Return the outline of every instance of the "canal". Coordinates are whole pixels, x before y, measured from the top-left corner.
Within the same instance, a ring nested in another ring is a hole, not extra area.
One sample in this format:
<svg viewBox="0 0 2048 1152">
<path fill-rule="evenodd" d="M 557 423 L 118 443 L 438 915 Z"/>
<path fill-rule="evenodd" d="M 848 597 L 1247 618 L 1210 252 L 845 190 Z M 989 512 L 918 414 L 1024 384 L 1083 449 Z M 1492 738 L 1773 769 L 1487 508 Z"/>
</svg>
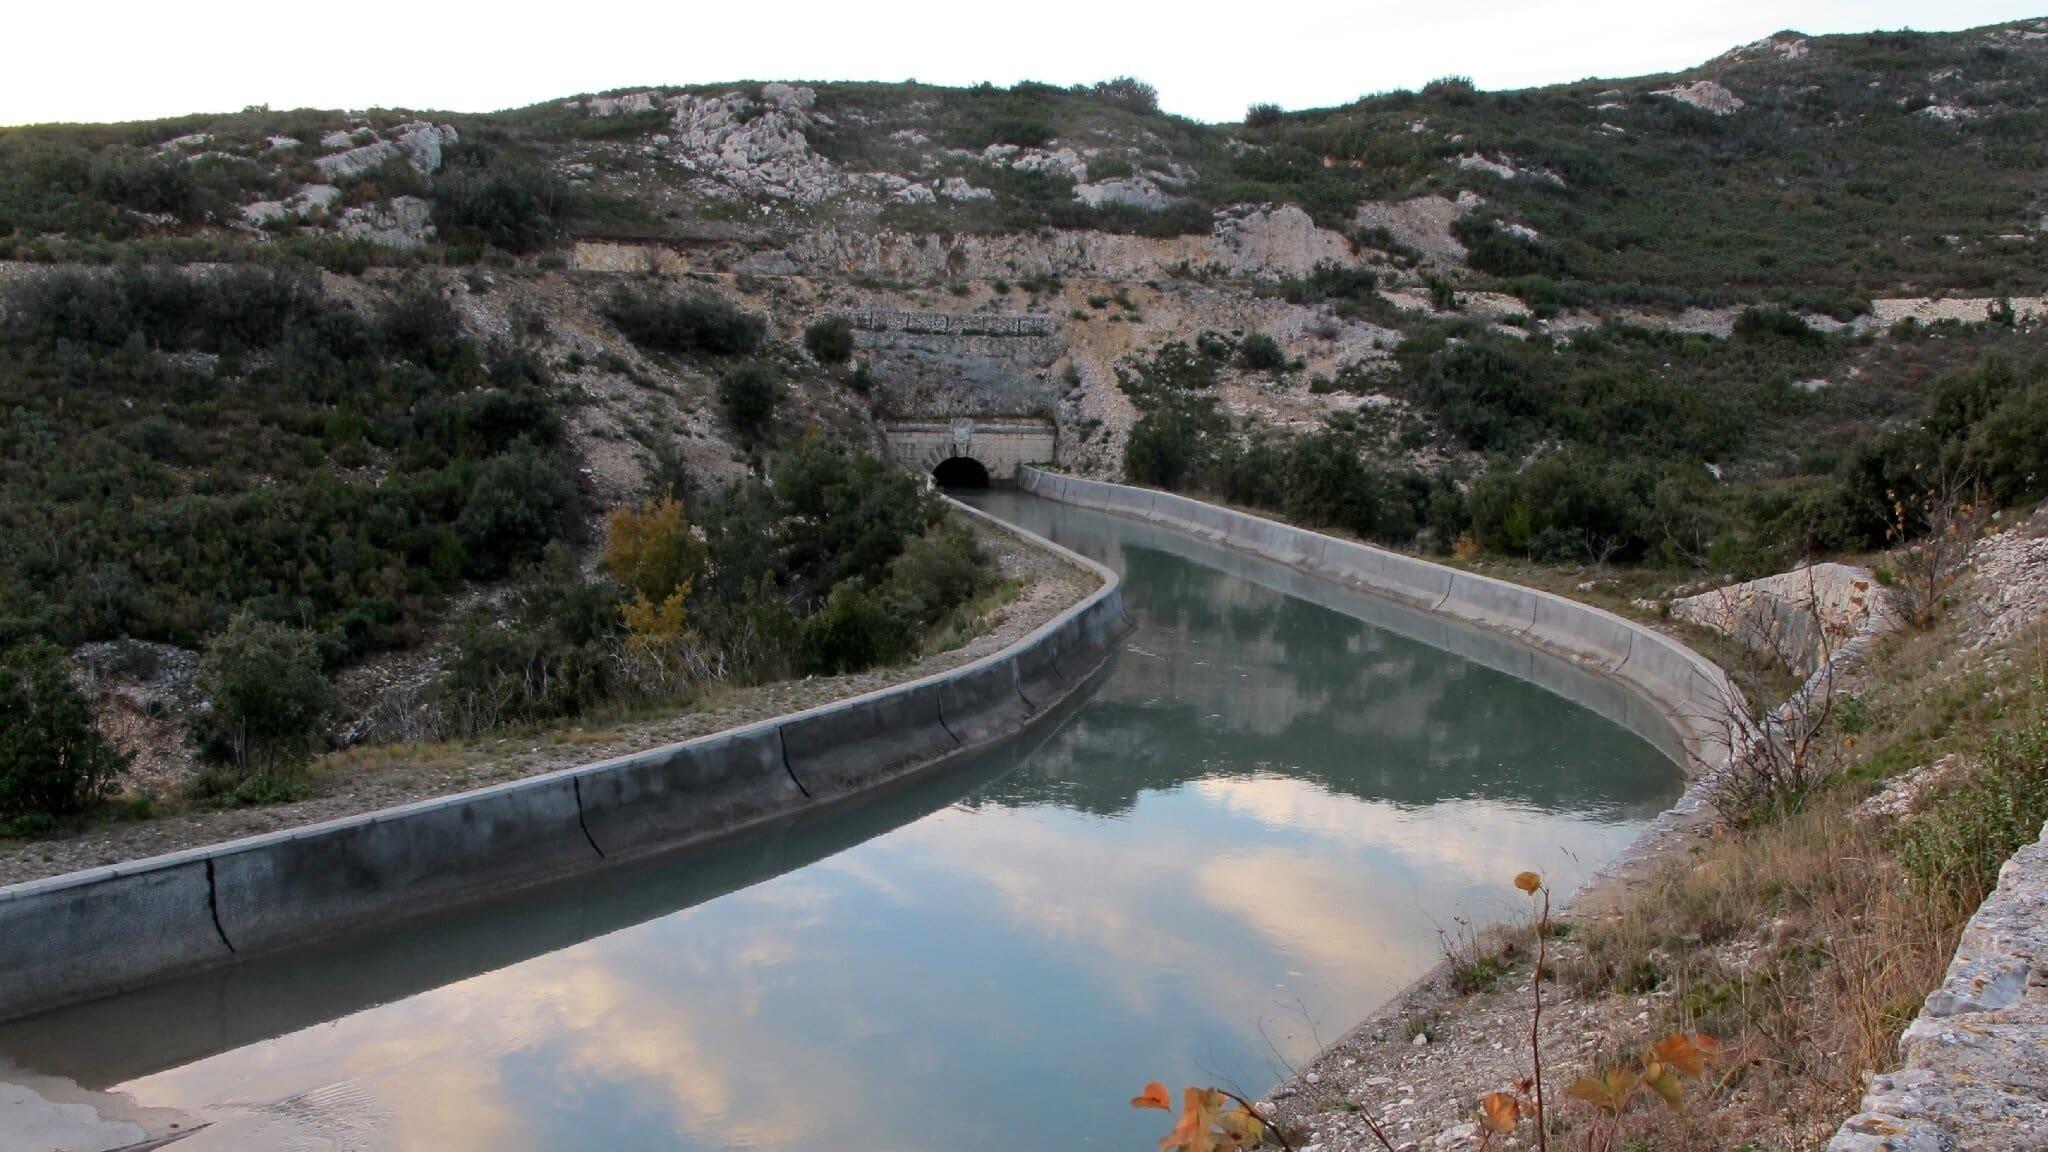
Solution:
<svg viewBox="0 0 2048 1152">
<path fill-rule="evenodd" d="M 1520 910 L 1510 877 L 1534 867 L 1568 890 L 1680 793 L 1681 773 L 1650 741 L 1615 724 L 1615 686 L 1513 647 L 1510 643 L 1139 522 L 993 490 L 972 502 L 1118 569 L 1137 629 L 1088 691 L 1009 745 L 899 787 L 731 841 L 624 866 L 336 945 L 276 956 L 0 1028 L 0 1059 L 211 1120 L 180 1152 L 234 1147 L 458 1150 L 1151 1148 L 1166 1120 L 1125 1103 L 1148 1080 L 1229 1084 L 1255 1095 L 1435 963 L 1440 934 Z"/>
</svg>

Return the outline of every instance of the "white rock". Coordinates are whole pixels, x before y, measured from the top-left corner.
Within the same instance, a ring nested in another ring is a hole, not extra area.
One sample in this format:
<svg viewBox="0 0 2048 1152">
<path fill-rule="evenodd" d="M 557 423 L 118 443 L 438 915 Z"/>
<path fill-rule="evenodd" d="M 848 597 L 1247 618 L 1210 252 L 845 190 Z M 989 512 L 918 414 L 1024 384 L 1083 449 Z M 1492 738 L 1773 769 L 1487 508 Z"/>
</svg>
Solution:
<svg viewBox="0 0 2048 1152">
<path fill-rule="evenodd" d="M 935 190 L 939 196 L 958 201 L 988 200 L 993 198 L 994 192 L 990 189 L 976 186 L 959 177 L 947 177 L 938 182 Z"/>
<path fill-rule="evenodd" d="M 1720 83 L 1710 80 L 1700 80 L 1668 89 L 1658 90 L 1652 93 L 1710 112 L 1715 115 L 1730 115 L 1746 106 L 1744 101 Z"/>
<path fill-rule="evenodd" d="M 396 158 L 403 158 L 420 172 L 429 174 L 438 170 L 442 162 L 443 147 L 459 142 L 459 134 L 453 126 L 415 122 L 400 127 L 391 139 L 377 140 L 333 155 L 321 157 L 315 162 L 324 176 L 334 179 L 358 175 Z"/>
<path fill-rule="evenodd" d="M 1141 176 L 1135 178 L 1106 180 L 1098 183 L 1077 184 L 1074 193 L 1076 199 L 1092 207 L 1121 205 L 1159 212 L 1173 202 L 1152 180 Z"/>
<path fill-rule="evenodd" d="M 599 117 L 638 113 L 652 111 L 656 106 L 654 93 L 643 91 L 614 97 L 602 96 L 589 98 L 585 106 L 589 115 Z"/>
<path fill-rule="evenodd" d="M 414 196 L 399 196 L 384 204 L 374 204 L 346 210 L 342 216 L 341 231 L 344 235 L 365 239 L 384 246 L 400 248 L 417 247 L 436 232 L 431 221 L 431 205 L 426 201 Z"/>
</svg>

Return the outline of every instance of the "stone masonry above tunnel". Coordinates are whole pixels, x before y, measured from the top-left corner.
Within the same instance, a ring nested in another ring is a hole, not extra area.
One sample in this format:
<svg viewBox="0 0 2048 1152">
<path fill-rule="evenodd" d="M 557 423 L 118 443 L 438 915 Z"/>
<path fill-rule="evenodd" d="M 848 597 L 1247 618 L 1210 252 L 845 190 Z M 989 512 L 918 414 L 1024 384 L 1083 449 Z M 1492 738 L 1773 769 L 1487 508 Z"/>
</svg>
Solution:
<svg viewBox="0 0 2048 1152">
<path fill-rule="evenodd" d="M 986 471 L 990 483 L 1001 485 L 1012 484 L 1019 465 L 1053 460 L 1057 439 L 1054 423 L 1046 420 L 1014 420 L 990 421 L 961 418 L 951 420 L 893 421 L 885 426 L 891 456 L 908 469 L 929 475 L 949 460 L 964 459 L 975 461 Z"/>
<path fill-rule="evenodd" d="M 885 412 L 907 420 L 964 417 L 1050 417 L 1057 410 L 1060 387 L 1050 370 L 1067 352 L 1049 317 L 1001 313 L 953 313 L 867 309 L 855 309 L 839 313 L 855 327 L 859 361 L 867 368 Z"/>
</svg>

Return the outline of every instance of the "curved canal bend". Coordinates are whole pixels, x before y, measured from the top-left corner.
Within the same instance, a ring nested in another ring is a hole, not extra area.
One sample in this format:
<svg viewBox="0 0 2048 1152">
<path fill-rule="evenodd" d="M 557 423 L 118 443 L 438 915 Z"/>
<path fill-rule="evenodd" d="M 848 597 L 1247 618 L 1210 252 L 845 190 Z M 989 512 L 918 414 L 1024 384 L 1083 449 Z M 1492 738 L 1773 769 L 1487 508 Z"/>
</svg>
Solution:
<svg viewBox="0 0 2048 1152">
<path fill-rule="evenodd" d="M 1445 635 L 1445 623 L 1150 525 L 1002 491 L 972 502 L 1119 569 L 1138 629 L 1092 688 L 1010 745 L 901 787 L 730 842 L 601 873 L 305 954 L 277 956 L 0 1028 L 0 1058 L 212 1120 L 180 1149 L 242 1146 L 485 1149 L 1150 1147 L 1162 1123 L 1124 1104 L 1144 1081 L 1233 1083 L 1256 1093 L 1435 963 L 1439 929 L 1506 913 L 1512 874 L 1533 867 L 1575 885 L 1680 793 L 1681 773 L 1646 740 L 1547 690 L 1488 669 L 1483 653 L 1511 642 L 1461 629 L 1456 655 L 1410 637 Z M 1614 686 L 1546 658 L 1542 680 L 1576 699 L 1612 700 Z"/>
</svg>

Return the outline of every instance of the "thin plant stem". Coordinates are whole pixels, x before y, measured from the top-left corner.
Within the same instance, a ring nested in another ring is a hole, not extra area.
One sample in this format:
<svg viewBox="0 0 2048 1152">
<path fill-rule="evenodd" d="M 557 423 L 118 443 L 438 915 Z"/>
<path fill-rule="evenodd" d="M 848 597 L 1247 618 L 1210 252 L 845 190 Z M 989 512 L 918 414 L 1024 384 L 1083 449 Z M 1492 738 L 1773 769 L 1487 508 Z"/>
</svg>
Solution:
<svg viewBox="0 0 2048 1152">
<path fill-rule="evenodd" d="M 1542 910 L 1537 923 L 1537 950 L 1536 963 L 1532 978 L 1534 1002 L 1530 1035 L 1533 1071 L 1533 1095 L 1539 1152 L 1547 1152 L 1547 1126 L 1544 1112 L 1543 1079 L 1539 1033 L 1542 1010 L 1541 988 L 1547 952 L 1548 919 L 1550 910 L 1549 890 L 1546 885 L 1540 889 L 1543 901 Z"/>
</svg>

